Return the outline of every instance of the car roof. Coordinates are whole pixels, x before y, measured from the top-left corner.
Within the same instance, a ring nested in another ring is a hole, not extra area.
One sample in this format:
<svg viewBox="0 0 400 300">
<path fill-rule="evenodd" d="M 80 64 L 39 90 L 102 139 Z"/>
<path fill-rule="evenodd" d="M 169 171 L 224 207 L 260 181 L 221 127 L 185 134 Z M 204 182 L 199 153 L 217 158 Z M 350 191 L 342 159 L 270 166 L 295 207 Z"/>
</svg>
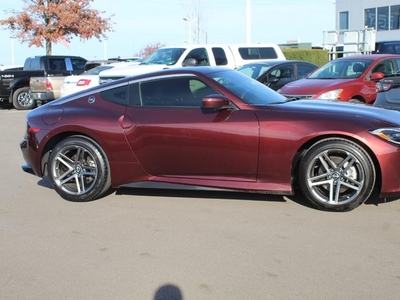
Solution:
<svg viewBox="0 0 400 300">
<path fill-rule="evenodd" d="M 338 60 L 360 60 L 364 59 L 377 60 L 387 58 L 400 58 L 400 55 L 398 54 L 367 54 L 363 55 L 352 55 L 339 58 L 335 59 Z"/>
</svg>

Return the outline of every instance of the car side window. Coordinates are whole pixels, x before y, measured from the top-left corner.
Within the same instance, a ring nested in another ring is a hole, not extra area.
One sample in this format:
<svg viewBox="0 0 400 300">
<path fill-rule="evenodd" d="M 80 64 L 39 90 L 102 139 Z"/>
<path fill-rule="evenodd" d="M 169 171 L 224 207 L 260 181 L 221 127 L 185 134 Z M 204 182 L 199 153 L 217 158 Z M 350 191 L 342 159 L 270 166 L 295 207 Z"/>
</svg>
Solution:
<svg viewBox="0 0 400 300">
<path fill-rule="evenodd" d="M 100 96 L 105 100 L 111 102 L 119 104 L 126 105 L 128 104 L 128 85 L 124 85 L 118 87 L 100 92 Z"/>
<path fill-rule="evenodd" d="M 294 70 L 293 65 L 286 65 L 272 71 L 270 75 L 271 75 L 279 79 L 279 81 L 293 81 L 295 78 L 294 74 Z"/>
<path fill-rule="evenodd" d="M 304 78 L 309 74 L 314 71 L 315 68 L 308 65 L 299 64 L 297 65 L 298 79 Z"/>
<path fill-rule="evenodd" d="M 217 92 L 199 79 L 192 77 L 177 77 L 173 78 L 166 78 L 153 80 L 149 81 L 141 82 L 139 87 L 140 93 L 140 104 L 145 107 L 151 106 L 164 107 L 201 107 L 202 103 L 202 97 L 210 94 L 217 93 Z"/>
<path fill-rule="evenodd" d="M 204 48 L 196 48 L 198 49 L 193 49 L 193 50 L 189 52 L 185 59 L 193 58 L 197 61 L 199 66 L 208 66 L 210 65 L 209 60 L 207 53 L 207 50 Z"/>
<path fill-rule="evenodd" d="M 373 72 L 381 72 L 385 74 L 386 75 L 395 73 L 394 62 L 391 60 L 386 60 L 379 62 L 374 68 L 372 71 Z"/>
<path fill-rule="evenodd" d="M 228 58 L 227 60 L 226 54 L 223 48 L 215 47 L 213 47 L 212 50 L 215 60 L 215 62 L 217 66 L 222 65 L 227 65 L 228 63 Z"/>
</svg>

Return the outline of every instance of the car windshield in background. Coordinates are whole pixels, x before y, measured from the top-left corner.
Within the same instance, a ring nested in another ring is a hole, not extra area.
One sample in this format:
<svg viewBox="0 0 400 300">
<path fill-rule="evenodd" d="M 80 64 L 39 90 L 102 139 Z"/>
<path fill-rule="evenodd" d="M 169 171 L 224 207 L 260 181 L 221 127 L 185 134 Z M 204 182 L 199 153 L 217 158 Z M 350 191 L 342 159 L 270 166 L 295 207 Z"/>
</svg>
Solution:
<svg viewBox="0 0 400 300">
<path fill-rule="evenodd" d="M 241 66 L 236 70 L 254 79 L 256 79 L 258 78 L 266 72 L 272 67 L 277 64 L 272 63 L 270 64 L 250 64 L 242 66 Z"/>
<path fill-rule="evenodd" d="M 179 59 L 185 50 L 184 48 L 161 48 L 154 52 L 144 59 L 143 60 L 140 64 L 142 65 L 157 64 L 174 65 Z"/>
<path fill-rule="evenodd" d="M 221 71 L 210 74 L 210 77 L 226 88 L 234 94 L 239 97 L 243 100 L 248 104 L 253 105 L 264 105 L 282 103 L 286 102 L 287 98 L 279 94 L 257 81 L 239 72 Z"/>
<path fill-rule="evenodd" d="M 113 68 L 115 66 L 106 65 L 102 65 L 104 66 L 99 66 L 89 70 L 84 73 L 86 75 L 99 75 L 99 73 L 105 70 Z"/>
<path fill-rule="evenodd" d="M 345 59 L 347 60 L 338 59 L 330 62 L 318 69 L 307 78 L 310 79 L 352 79 L 360 77 L 371 64 L 374 60 L 361 59 L 355 60 Z"/>
</svg>

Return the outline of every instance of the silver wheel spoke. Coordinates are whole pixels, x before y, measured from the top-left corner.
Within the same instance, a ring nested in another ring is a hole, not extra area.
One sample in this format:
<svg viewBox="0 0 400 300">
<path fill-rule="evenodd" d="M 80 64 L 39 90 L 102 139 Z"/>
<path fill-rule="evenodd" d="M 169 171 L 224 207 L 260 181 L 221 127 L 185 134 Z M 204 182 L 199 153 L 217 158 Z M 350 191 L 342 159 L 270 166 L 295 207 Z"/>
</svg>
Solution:
<svg viewBox="0 0 400 300">
<path fill-rule="evenodd" d="M 308 169 L 308 186 L 313 195 L 320 201 L 327 204 L 336 205 L 348 202 L 357 197 L 363 186 L 364 182 L 364 171 L 356 158 L 350 153 L 344 150 L 338 149 L 333 149 L 321 152 L 315 157 Z"/>
<path fill-rule="evenodd" d="M 68 193 L 77 195 L 85 193 L 93 187 L 98 174 L 98 170 L 93 156 L 87 149 L 78 146 L 74 147 L 69 146 L 62 150 L 55 159 L 53 166 L 54 179 L 59 187 Z"/>
</svg>

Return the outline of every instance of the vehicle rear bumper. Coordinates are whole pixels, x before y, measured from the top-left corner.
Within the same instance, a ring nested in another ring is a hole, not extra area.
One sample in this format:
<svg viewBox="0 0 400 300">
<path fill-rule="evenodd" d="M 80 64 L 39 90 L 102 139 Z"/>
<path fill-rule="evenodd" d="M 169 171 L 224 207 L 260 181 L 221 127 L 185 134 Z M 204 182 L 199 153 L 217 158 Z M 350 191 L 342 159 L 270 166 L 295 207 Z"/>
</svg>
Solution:
<svg viewBox="0 0 400 300">
<path fill-rule="evenodd" d="M 36 101 L 50 101 L 55 99 L 55 97 L 53 91 L 48 91 L 44 92 L 30 92 L 30 97 Z"/>
</svg>

